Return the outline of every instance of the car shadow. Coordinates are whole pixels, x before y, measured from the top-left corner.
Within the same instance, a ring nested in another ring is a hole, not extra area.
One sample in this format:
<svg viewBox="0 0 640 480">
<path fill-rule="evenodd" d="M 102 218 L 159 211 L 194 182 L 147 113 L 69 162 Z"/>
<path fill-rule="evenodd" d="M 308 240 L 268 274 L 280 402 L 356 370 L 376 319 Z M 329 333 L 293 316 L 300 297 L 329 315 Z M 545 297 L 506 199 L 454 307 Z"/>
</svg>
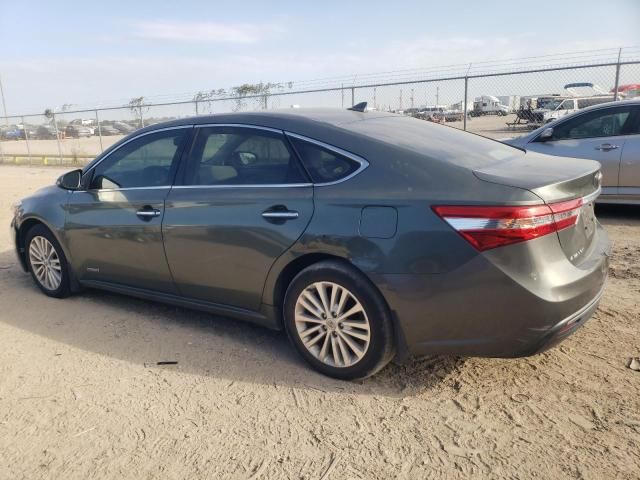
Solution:
<svg viewBox="0 0 640 480">
<path fill-rule="evenodd" d="M 401 397 L 417 395 L 436 386 L 459 370 L 465 361 L 456 357 L 434 357 L 410 360 L 401 365 L 391 364 L 371 378 L 355 382 L 346 382 L 332 379 L 314 372 L 296 353 L 283 332 L 273 331 L 244 322 L 186 309 L 95 290 L 87 290 L 64 300 L 52 299 L 42 294 L 29 276 L 22 271 L 13 251 L 5 251 L 0 254 L 0 321 L 12 326 L 75 348 L 129 362 L 146 369 L 171 369 L 194 375 L 202 375 L 236 381 L 323 391 Z M 177 362 L 177 365 L 157 365 L 158 362 Z"/>
<path fill-rule="evenodd" d="M 637 225 L 640 221 L 640 206 L 636 205 L 596 204 L 595 212 L 597 217 L 603 225 L 622 225 Z"/>
</svg>

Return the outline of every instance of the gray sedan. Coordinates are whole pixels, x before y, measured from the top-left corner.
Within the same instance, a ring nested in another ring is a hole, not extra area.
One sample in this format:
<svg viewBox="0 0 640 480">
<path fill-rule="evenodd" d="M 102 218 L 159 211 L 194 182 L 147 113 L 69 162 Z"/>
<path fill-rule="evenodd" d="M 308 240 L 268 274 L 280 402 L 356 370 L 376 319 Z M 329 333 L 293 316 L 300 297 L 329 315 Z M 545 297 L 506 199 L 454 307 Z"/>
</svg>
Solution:
<svg viewBox="0 0 640 480">
<path fill-rule="evenodd" d="M 602 194 L 598 199 L 598 203 L 619 203 L 640 204 L 640 100 L 628 100 L 630 101 L 611 102 L 584 109 L 545 125 L 525 136 L 505 140 L 506 143 L 533 151 L 555 156 L 581 158 L 598 161 L 602 166 L 603 181 Z"/>
<path fill-rule="evenodd" d="M 284 329 L 301 356 L 320 372 L 342 379 L 362 378 L 373 374 L 394 358 L 399 362 L 411 355 L 451 354 L 508 357 L 536 354 L 562 340 L 588 320 L 598 305 L 607 273 L 609 241 L 594 215 L 593 202 L 600 192 L 600 166 L 597 162 L 544 156 L 444 126 L 392 114 L 365 111 L 297 110 L 285 112 L 236 113 L 177 120 L 136 131 L 111 147 L 83 169 L 64 174 L 59 181 L 16 204 L 12 226 L 18 258 L 43 293 L 59 299 L 87 288 L 97 288 L 246 320 L 274 329 Z"/>
</svg>

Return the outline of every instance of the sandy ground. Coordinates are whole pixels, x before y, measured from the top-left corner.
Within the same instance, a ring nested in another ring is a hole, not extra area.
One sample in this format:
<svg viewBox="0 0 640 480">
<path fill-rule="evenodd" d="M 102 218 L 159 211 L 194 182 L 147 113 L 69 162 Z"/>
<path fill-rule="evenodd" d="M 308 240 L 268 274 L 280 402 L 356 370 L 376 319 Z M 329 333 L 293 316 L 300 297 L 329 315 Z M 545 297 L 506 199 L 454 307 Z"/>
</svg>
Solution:
<svg viewBox="0 0 640 480">
<path fill-rule="evenodd" d="M 60 169 L 0 166 L 0 233 L 0 479 L 75 479 L 98 478 L 163 479 L 208 478 L 268 479 L 511 478 L 639 479 L 640 475 L 640 373 L 627 368 L 628 357 L 640 355 L 640 209 L 632 208 L 599 209 L 599 215 L 615 243 L 609 284 L 597 315 L 561 346 L 533 358 L 511 360 L 440 358 L 416 360 L 402 366 L 391 365 L 373 378 L 357 383 L 338 382 L 316 374 L 304 365 L 282 335 L 228 319 L 94 291 L 61 301 L 44 297 L 18 266 L 8 236 L 9 203 L 54 180 Z M 158 367 L 156 361 L 177 360 L 178 366 Z"/>
<path fill-rule="evenodd" d="M 515 114 L 504 117 L 494 116 L 487 116 L 468 119 L 467 130 L 493 138 L 501 139 L 526 134 L 529 130 L 525 127 L 520 127 L 516 130 L 507 128 L 506 123 L 515 121 Z M 8 160 L 3 162 L 2 156 L 26 155 L 30 152 L 33 157 L 46 155 L 51 157 L 52 162 L 59 156 L 58 144 L 55 140 L 30 140 L 28 146 L 25 140 L 17 141 L 13 140 L 0 142 L 0 163 L 12 163 Z M 104 136 L 100 145 L 100 138 L 96 136 L 76 139 L 67 138 L 60 141 L 60 151 L 63 156 L 96 156 L 124 136 Z M 452 122 L 447 125 L 462 129 L 463 122 Z M 33 165 L 42 164 L 42 158 L 33 158 Z"/>
</svg>

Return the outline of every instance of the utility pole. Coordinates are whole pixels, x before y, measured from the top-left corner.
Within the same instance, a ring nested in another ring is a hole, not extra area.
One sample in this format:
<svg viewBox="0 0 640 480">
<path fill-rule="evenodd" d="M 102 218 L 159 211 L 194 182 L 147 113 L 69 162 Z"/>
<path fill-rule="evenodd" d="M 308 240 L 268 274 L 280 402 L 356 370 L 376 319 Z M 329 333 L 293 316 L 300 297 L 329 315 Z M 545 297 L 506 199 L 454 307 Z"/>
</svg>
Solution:
<svg viewBox="0 0 640 480">
<path fill-rule="evenodd" d="M 414 90 L 413 88 L 411 89 L 410 104 L 411 108 L 414 108 Z"/>
<path fill-rule="evenodd" d="M 615 77 L 614 94 L 614 101 L 617 101 L 619 96 L 619 82 L 620 70 L 621 64 L 620 64 L 622 48 L 620 48 L 618 53 L 618 57 L 616 67 Z"/>
<path fill-rule="evenodd" d="M 5 99 L 3 86 L 1 76 L 0 78 L 0 95 L 3 107 L 4 116 L 5 120 L 5 124 L 8 126 L 9 125 L 8 120 L 8 116 L 7 112 Z"/>
<path fill-rule="evenodd" d="M 373 103 L 374 109 L 377 109 L 377 104 L 376 93 L 377 88 L 375 86 L 373 89 Z"/>
<path fill-rule="evenodd" d="M 402 95 L 404 90 L 400 89 L 399 96 L 399 110 L 402 110 L 403 100 Z"/>
<path fill-rule="evenodd" d="M 439 105 L 439 86 L 437 86 L 436 89 L 436 106 Z"/>
</svg>

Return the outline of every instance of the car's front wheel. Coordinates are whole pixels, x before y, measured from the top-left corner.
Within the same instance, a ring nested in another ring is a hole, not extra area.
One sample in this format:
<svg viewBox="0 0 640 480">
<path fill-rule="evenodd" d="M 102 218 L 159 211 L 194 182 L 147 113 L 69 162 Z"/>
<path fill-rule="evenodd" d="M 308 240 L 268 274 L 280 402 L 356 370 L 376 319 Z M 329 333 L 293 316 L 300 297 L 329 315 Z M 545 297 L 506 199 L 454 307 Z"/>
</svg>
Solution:
<svg viewBox="0 0 640 480">
<path fill-rule="evenodd" d="M 368 377 L 381 369 L 394 357 L 393 331 L 388 308 L 380 294 L 367 278 L 348 265 L 337 261 L 323 261 L 306 268 L 294 278 L 286 292 L 284 304 L 284 322 L 288 335 L 298 351 L 316 370 L 331 377 L 350 380 Z"/>
<path fill-rule="evenodd" d="M 52 297 L 61 298 L 68 296 L 70 292 L 70 287 L 68 265 L 62 248 L 51 232 L 43 225 L 36 225 L 29 230 L 26 237 L 25 245 L 26 257 L 31 274 L 38 287 L 47 295 Z"/>
</svg>

